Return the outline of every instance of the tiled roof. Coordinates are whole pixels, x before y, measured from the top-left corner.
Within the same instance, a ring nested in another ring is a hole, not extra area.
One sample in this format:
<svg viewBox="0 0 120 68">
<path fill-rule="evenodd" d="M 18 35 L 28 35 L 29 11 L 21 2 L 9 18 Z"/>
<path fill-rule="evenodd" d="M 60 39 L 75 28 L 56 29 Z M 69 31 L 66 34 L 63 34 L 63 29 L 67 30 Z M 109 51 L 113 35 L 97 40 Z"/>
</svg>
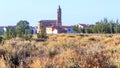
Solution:
<svg viewBox="0 0 120 68">
<path fill-rule="evenodd" d="M 42 20 L 38 22 L 47 22 L 45 23 L 52 22 L 57 22 L 57 20 Z"/>
<path fill-rule="evenodd" d="M 52 30 L 56 30 L 54 29 L 58 30 L 62 30 L 66 28 L 71 28 L 73 26 L 49 26 L 46 28 L 52 28 Z"/>
<path fill-rule="evenodd" d="M 84 27 L 87 27 L 89 25 L 85 24 L 78 24 Z"/>
<path fill-rule="evenodd" d="M 0 26 L 0 29 L 2 29 L 7 26 Z"/>
<path fill-rule="evenodd" d="M 72 28 L 72 26 L 61 26 L 61 28 Z"/>
</svg>

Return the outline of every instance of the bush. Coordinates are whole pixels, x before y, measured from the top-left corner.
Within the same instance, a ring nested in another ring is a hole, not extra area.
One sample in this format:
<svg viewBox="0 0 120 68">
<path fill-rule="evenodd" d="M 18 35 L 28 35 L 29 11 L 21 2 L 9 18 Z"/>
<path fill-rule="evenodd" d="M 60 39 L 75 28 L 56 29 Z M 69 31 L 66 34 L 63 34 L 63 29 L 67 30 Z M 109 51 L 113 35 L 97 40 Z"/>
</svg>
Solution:
<svg viewBox="0 0 120 68">
<path fill-rule="evenodd" d="M 10 38 L 8 33 L 6 32 L 4 32 L 3 35 L 4 40 L 9 40 Z"/>
<path fill-rule="evenodd" d="M 2 39 L 4 38 L 0 37 L 0 43 L 4 40 Z"/>
<path fill-rule="evenodd" d="M 32 35 L 25 34 L 23 37 L 25 40 L 31 40 L 32 39 Z"/>
<path fill-rule="evenodd" d="M 4 49 L 0 49 L 0 57 L 5 56 L 6 52 Z"/>
<path fill-rule="evenodd" d="M 68 68 L 80 68 L 78 64 L 72 62 L 72 63 L 69 64 Z"/>
<path fill-rule="evenodd" d="M 37 38 L 41 38 L 42 40 L 42 38 L 46 39 L 47 38 L 46 34 L 37 34 Z"/>
<path fill-rule="evenodd" d="M 75 35 L 67 35 L 67 37 L 64 33 L 64 36 L 60 34 L 56 34 L 51 36 L 46 40 L 48 41 L 38 42 L 34 41 L 36 40 L 28 41 L 21 39 L 24 37 L 18 38 L 7 40 L 5 40 L 3 45 L 1 46 L 0 47 L 0 64 L 1 68 L 38 68 L 119 68 L 120 52 L 119 54 L 120 45 L 117 44 L 117 45 L 112 42 L 118 41 L 119 43 L 119 37 L 115 37 L 113 36 L 112 38 L 107 36 L 102 35 L 102 37 L 98 36 L 99 35 L 94 36 L 95 34 L 83 37 L 76 35 L 77 36 L 73 37 Z M 23 36 L 27 39 L 29 39 L 30 35 L 27 34 Z M 107 39 L 107 38 L 112 40 L 109 41 L 110 40 L 105 41 L 103 41 Z M 99 39 L 100 40 L 99 42 L 97 41 Z M 107 41 L 108 42 L 110 43 L 108 45 Z M 96 40 L 95 42 L 92 41 Z M 42 40 L 41 38 L 40 40 Z"/>
<path fill-rule="evenodd" d="M 88 39 L 91 41 L 96 41 L 96 39 L 92 37 Z"/>
<path fill-rule="evenodd" d="M 56 48 L 55 47 L 51 47 L 48 49 L 47 56 L 50 57 L 54 57 L 57 53 Z"/>
</svg>

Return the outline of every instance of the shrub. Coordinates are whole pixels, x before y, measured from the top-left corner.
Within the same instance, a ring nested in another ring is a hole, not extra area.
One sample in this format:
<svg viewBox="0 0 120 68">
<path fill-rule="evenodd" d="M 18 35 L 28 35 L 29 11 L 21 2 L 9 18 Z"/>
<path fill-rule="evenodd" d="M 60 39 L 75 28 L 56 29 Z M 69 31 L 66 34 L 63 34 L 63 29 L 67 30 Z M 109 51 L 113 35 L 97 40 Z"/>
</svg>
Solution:
<svg viewBox="0 0 120 68">
<path fill-rule="evenodd" d="M 25 34 L 23 37 L 25 40 L 31 40 L 32 39 L 32 35 Z"/>
<path fill-rule="evenodd" d="M 90 35 L 86 34 L 81 34 L 78 36 L 84 37 L 88 37 Z"/>
<path fill-rule="evenodd" d="M 48 38 L 48 40 L 40 42 L 36 42 L 35 40 L 32 40 L 32 42 L 24 40 L 25 39 L 20 38 L 16 38 L 8 40 L 5 40 L 5 44 L 2 45 L 4 46 L 0 46 L 0 66 L 3 68 L 41 68 L 119 68 L 120 52 L 119 54 L 120 45 L 118 45 L 114 46 L 113 44 L 109 45 L 107 42 L 112 43 L 110 42 L 114 42 L 120 40 L 118 37 L 107 37 L 104 35 L 102 35 L 102 39 L 100 36 L 94 36 L 89 35 L 89 37 L 86 36 L 82 37 L 78 36 L 72 37 L 75 35 L 66 35 L 65 33 L 62 37 L 61 34 L 56 34 L 58 35 L 53 35 Z M 28 39 L 29 38 L 27 34 L 23 36 Z M 98 39 L 103 42 L 99 42 L 97 41 Z M 79 42 L 77 45 L 76 42 Z M 41 40 L 41 37 L 40 38 Z M 109 40 L 106 40 L 107 39 Z M 85 41 L 82 41 L 83 40 Z M 94 41 L 96 42 L 93 42 Z M 37 60 L 39 61 L 36 61 Z"/>
<path fill-rule="evenodd" d="M 0 57 L 5 56 L 6 52 L 4 49 L 0 49 Z"/>
<path fill-rule="evenodd" d="M 80 68 L 78 64 L 73 62 L 69 64 L 68 68 Z"/>
<path fill-rule="evenodd" d="M 37 38 L 42 38 L 46 39 L 47 38 L 46 34 L 37 34 Z"/>
<path fill-rule="evenodd" d="M 51 47 L 48 49 L 47 56 L 50 57 L 54 57 L 57 53 L 56 49 L 54 48 L 56 47 Z"/>
<path fill-rule="evenodd" d="M 91 41 L 96 41 L 96 39 L 92 37 L 88 39 Z"/>
<path fill-rule="evenodd" d="M 6 32 L 4 32 L 3 35 L 4 40 L 9 40 L 10 38 L 8 33 Z"/>
<path fill-rule="evenodd" d="M 4 40 L 2 39 L 4 38 L 0 37 L 0 43 Z"/>
<path fill-rule="evenodd" d="M 8 28 L 6 32 L 3 33 L 3 38 L 6 40 L 8 40 L 16 37 L 16 33 L 13 29 L 12 31 L 12 28 Z"/>
</svg>

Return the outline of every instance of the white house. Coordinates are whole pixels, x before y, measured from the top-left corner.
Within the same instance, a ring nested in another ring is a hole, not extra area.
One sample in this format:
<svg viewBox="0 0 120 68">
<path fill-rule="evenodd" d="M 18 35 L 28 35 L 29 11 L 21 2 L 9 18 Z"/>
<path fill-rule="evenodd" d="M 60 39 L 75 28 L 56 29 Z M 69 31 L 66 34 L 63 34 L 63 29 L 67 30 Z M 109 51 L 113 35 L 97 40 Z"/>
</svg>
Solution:
<svg viewBox="0 0 120 68">
<path fill-rule="evenodd" d="M 53 34 L 58 34 L 59 32 L 59 30 L 55 28 L 53 28 L 52 33 Z"/>
<path fill-rule="evenodd" d="M 74 31 L 72 27 L 70 26 L 55 26 L 53 27 L 46 27 L 46 34 L 52 34 L 65 33 L 74 33 Z"/>
<path fill-rule="evenodd" d="M 0 26 L 0 35 L 4 34 L 2 33 L 5 32 L 7 31 L 7 27 L 5 26 Z"/>
<path fill-rule="evenodd" d="M 46 27 L 46 34 L 55 34 L 62 33 L 64 30 L 60 28 L 52 27 Z"/>
<path fill-rule="evenodd" d="M 87 24 L 78 24 L 78 27 L 83 29 L 84 28 L 90 26 Z"/>
<path fill-rule="evenodd" d="M 51 27 L 46 27 L 46 33 L 49 34 L 53 34 L 53 28 Z"/>
</svg>

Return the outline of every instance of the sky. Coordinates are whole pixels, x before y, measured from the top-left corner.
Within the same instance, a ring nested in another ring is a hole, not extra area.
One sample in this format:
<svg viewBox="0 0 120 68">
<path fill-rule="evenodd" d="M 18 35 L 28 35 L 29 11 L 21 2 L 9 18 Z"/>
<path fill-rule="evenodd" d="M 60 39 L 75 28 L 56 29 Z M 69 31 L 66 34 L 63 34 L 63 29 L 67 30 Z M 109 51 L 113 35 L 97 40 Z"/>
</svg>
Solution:
<svg viewBox="0 0 120 68">
<path fill-rule="evenodd" d="M 120 21 L 120 8 L 119 10 L 120 4 L 120 0 L 0 0 L 0 26 L 4 26 L 15 25 L 21 20 L 27 20 L 30 24 L 32 26 L 36 26 L 40 20 L 56 20 L 57 18 L 57 10 L 59 5 L 61 6 L 62 10 L 62 21 L 63 25 L 74 25 L 79 23 L 88 24 L 95 24 L 95 22 L 102 20 L 100 19 L 108 18 L 110 20 L 114 20 L 119 19 Z"/>
</svg>

